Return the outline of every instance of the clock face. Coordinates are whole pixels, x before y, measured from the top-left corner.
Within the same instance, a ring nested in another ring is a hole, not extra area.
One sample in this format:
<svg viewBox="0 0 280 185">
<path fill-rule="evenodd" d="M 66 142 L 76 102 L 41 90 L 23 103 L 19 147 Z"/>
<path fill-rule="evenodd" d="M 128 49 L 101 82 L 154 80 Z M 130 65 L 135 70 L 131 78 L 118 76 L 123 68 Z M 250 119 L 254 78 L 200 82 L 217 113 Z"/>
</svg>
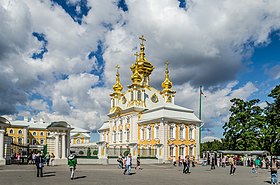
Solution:
<svg viewBox="0 0 280 185">
<path fill-rule="evenodd" d="M 127 100 L 126 99 L 124 96 L 122 99 L 122 103 L 125 104 Z"/>
<path fill-rule="evenodd" d="M 155 103 L 159 102 L 158 101 L 158 96 L 157 98 L 156 94 L 153 94 L 151 98 L 151 101 Z"/>
</svg>

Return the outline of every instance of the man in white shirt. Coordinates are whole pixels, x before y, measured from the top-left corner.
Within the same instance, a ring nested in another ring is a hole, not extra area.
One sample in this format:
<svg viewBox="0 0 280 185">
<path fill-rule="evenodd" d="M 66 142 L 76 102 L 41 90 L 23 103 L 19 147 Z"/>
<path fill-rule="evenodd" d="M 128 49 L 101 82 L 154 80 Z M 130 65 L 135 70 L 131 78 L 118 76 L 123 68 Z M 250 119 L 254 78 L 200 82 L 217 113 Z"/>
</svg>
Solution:
<svg viewBox="0 0 280 185">
<path fill-rule="evenodd" d="M 128 170 L 128 175 L 131 175 L 131 171 L 132 159 L 131 153 L 129 153 L 129 155 L 125 157 L 125 163 L 124 161 L 125 167 L 125 169 L 123 173 L 125 175 Z"/>
</svg>

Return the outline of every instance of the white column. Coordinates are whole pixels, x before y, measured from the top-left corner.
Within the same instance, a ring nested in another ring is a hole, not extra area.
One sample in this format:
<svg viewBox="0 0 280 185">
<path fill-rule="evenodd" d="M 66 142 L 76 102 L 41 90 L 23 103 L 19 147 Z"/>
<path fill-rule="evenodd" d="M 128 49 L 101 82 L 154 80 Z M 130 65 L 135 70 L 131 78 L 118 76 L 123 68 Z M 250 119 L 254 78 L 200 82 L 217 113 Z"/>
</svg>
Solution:
<svg viewBox="0 0 280 185">
<path fill-rule="evenodd" d="M 66 158 L 66 136 L 65 138 L 66 133 L 62 133 L 62 148 L 61 152 L 62 150 L 62 154 L 61 158 L 64 159 Z"/>
<path fill-rule="evenodd" d="M 2 130 L 1 128 L 0 133 L 0 160 L 4 160 L 4 136 L 5 130 Z"/>
<path fill-rule="evenodd" d="M 200 127 L 199 126 L 194 127 L 196 128 L 196 159 L 199 160 L 200 158 L 200 138 L 199 140 L 200 136 L 199 134 L 201 133 L 199 133 Z"/>
<path fill-rule="evenodd" d="M 24 133 L 23 144 L 25 145 L 29 144 L 27 143 L 28 133 L 28 129 L 26 126 L 24 129 Z"/>
<path fill-rule="evenodd" d="M 55 133 L 55 158 L 57 159 L 61 158 L 59 156 L 59 133 Z"/>
</svg>

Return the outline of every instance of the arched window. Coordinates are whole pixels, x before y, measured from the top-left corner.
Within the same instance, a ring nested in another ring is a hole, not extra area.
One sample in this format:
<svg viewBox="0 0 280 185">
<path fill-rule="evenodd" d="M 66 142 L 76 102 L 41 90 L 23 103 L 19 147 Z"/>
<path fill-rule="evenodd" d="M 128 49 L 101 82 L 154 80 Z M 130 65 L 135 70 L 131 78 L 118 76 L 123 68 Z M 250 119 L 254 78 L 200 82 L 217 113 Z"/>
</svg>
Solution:
<svg viewBox="0 0 280 185">
<path fill-rule="evenodd" d="M 18 134 L 22 134 L 22 130 L 18 130 Z"/>
<path fill-rule="evenodd" d="M 43 145 L 44 143 L 44 139 L 40 139 L 40 144 Z"/>
<path fill-rule="evenodd" d="M 157 125 L 155 125 L 154 130 L 154 138 L 157 139 L 159 138 L 159 126 Z"/>
<path fill-rule="evenodd" d="M 40 136 L 44 136 L 44 132 L 40 132 Z"/>
<path fill-rule="evenodd" d="M 37 133 L 35 131 L 31 134 L 34 136 L 36 136 Z"/>
<path fill-rule="evenodd" d="M 79 139 L 77 139 L 77 144 L 81 144 L 81 140 Z"/>
<path fill-rule="evenodd" d="M 10 134 L 14 134 L 14 130 L 12 128 L 9 132 Z"/>
</svg>

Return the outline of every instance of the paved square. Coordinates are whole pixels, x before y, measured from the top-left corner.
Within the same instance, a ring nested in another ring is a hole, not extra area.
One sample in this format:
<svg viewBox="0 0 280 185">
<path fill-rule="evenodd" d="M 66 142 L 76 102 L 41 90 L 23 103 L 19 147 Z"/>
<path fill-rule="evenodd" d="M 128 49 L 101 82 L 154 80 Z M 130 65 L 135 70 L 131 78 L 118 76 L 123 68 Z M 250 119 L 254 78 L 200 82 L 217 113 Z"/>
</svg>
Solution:
<svg viewBox="0 0 280 185">
<path fill-rule="evenodd" d="M 44 177 L 40 178 L 36 178 L 36 168 L 32 165 L 24 165 L 16 166 L 18 165 L 0 166 L 0 185 L 36 185 L 40 184 L 45 185 L 69 185 L 73 184 L 80 185 L 160 185 L 164 184 L 169 185 L 180 185 L 184 184 L 197 185 L 207 184 L 208 185 L 234 185 L 238 184 L 243 185 L 264 185 L 270 183 L 270 173 L 266 170 L 259 169 L 257 174 L 251 174 L 251 168 L 245 167 L 238 167 L 235 175 L 231 177 L 228 173 L 229 171 L 229 167 L 225 168 L 217 168 L 214 170 L 210 170 L 210 166 L 198 166 L 194 168 L 191 168 L 191 174 L 187 175 L 182 173 L 181 167 L 174 167 L 170 164 L 163 165 L 143 165 L 143 170 L 132 170 L 133 175 L 122 175 L 123 170 L 117 168 L 117 165 L 78 165 L 76 170 L 75 179 L 71 181 L 69 175 L 69 169 L 67 165 L 55 166 L 48 166 L 44 167 Z"/>
</svg>

